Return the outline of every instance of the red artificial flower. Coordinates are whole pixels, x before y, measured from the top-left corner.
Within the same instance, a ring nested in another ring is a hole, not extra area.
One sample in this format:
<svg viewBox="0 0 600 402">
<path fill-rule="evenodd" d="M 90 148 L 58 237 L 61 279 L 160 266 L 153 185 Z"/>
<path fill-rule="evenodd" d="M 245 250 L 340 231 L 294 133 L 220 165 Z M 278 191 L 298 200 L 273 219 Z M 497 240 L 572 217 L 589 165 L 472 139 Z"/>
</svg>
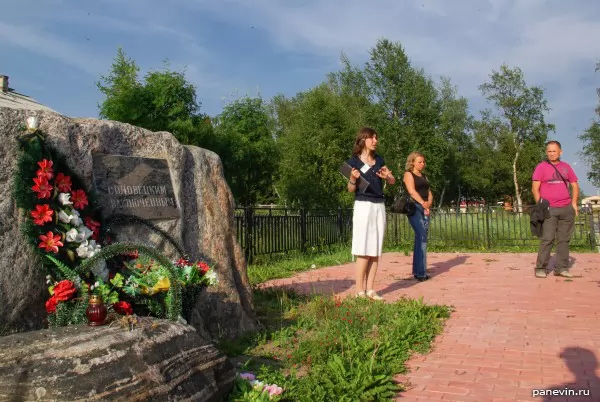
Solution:
<svg viewBox="0 0 600 402">
<path fill-rule="evenodd" d="M 84 219 L 85 224 L 89 229 L 93 231 L 93 235 L 91 239 L 98 240 L 100 232 L 100 223 L 86 216 Z"/>
<path fill-rule="evenodd" d="M 50 209 L 49 204 L 44 204 L 42 205 L 36 205 L 34 211 L 31 211 L 31 215 L 34 219 L 35 224 L 40 226 L 47 222 L 51 222 L 54 211 Z"/>
<path fill-rule="evenodd" d="M 182 267 L 189 266 L 193 265 L 187 259 L 183 258 L 179 258 L 176 263 L 176 265 Z"/>
<path fill-rule="evenodd" d="M 139 258 L 139 254 L 138 250 L 136 250 L 131 252 L 125 253 L 125 255 L 133 259 L 135 259 Z"/>
<path fill-rule="evenodd" d="M 71 188 L 72 184 L 70 176 L 66 176 L 62 173 L 58 173 L 55 180 L 55 184 L 59 191 L 59 192 L 63 193 L 67 193 L 71 191 Z"/>
<path fill-rule="evenodd" d="M 66 301 L 72 298 L 77 291 L 73 282 L 69 280 L 63 280 L 57 283 L 53 289 L 53 293 L 55 298 L 59 301 Z"/>
<path fill-rule="evenodd" d="M 63 247 L 63 242 L 61 242 L 61 235 L 55 235 L 49 230 L 46 235 L 40 235 L 39 238 L 41 241 L 38 248 L 45 248 L 45 252 L 52 252 L 56 253 L 59 251 L 59 247 Z"/>
<path fill-rule="evenodd" d="M 48 180 L 52 179 L 54 175 L 52 168 L 53 164 L 53 162 L 45 159 L 44 160 L 37 162 L 40 167 L 40 169 L 36 172 L 38 178 L 45 178 Z"/>
<path fill-rule="evenodd" d="M 48 182 L 47 177 L 38 177 L 33 179 L 35 184 L 32 188 L 32 190 L 38 193 L 37 198 L 39 199 L 50 198 L 53 188 Z"/>
<path fill-rule="evenodd" d="M 84 190 L 79 189 L 71 192 L 71 200 L 75 209 L 81 209 L 85 208 L 86 205 L 88 205 L 88 200 Z"/>
<path fill-rule="evenodd" d="M 207 273 L 210 269 L 209 265 L 204 262 L 198 262 L 197 265 L 197 267 L 199 270 L 203 275 Z"/>
<path fill-rule="evenodd" d="M 47 300 L 45 304 L 45 307 L 48 314 L 56 312 L 56 308 L 58 303 L 58 301 L 55 296 L 53 296 Z"/>
<path fill-rule="evenodd" d="M 131 305 L 127 302 L 123 301 L 119 301 L 119 302 L 113 304 L 113 308 L 116 313 L 122 315 L 129 315 L 133 314 L 133 309 Z"/>
</svg>

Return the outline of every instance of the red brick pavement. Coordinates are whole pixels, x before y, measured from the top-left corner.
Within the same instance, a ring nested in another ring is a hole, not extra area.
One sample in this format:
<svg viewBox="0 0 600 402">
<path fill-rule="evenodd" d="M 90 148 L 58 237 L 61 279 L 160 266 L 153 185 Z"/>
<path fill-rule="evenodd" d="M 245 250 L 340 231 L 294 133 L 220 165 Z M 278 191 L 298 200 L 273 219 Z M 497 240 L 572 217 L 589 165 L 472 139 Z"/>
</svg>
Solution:
<svg viewBox="0 0 600 402">
<path fill-rule="evenodd" d="M 572 254 L 572 272 L 576 277 L 571 280 L 550 275 L 543 280 L 533 277 L 535 254 L 430 253 L 428 259 L 430 280 L 420 283 L 411 279 L 411 257 L 398 253 L 387 253 L 382 256 L 375 289 L 389 301 L 403 297 L 423 298 L 426 303 L 452 305 L 454 310 L 442 333 L 436 340 L 431 354 L 413 356 L 408 363 L 409 373 L 398 378 L 410 388 L 398 396 L 398 401 L 600 401 L 600 368 L 598 362 L 600 355 L 600 254 Z M 292 278 L 270 281 L 267 286 L 290 285 L 302 291 L 350 295 L 354 293 L 354 263 L 300 273 Z M 533 397 L 533 389 L 547 389 L 551 387 L 560 390 L 587 390 L 591 396 L 576 398 L 572 396 Z"/>
</svg>

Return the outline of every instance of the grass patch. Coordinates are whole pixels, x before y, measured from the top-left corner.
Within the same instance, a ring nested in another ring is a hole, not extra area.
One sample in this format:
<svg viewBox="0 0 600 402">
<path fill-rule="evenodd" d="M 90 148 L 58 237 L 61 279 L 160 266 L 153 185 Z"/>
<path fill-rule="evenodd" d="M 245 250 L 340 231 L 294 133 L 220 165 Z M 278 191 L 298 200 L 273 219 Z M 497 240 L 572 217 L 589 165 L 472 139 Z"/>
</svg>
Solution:
<svg viewBox="0 0 600 402">
<path fill-rule="evenodd" d="M 431 342 L 440 331 L 451 310 L 447 306 L 427 305 L 420 300 L 402 299 L 393 303 L 374 302 L 367 299 L 347 298 L 343 300 L 328 296 L 316 295 L 304 296 L 285 289 L 255 290 L 255 305 L 259 318 L 266 329 L 260 333 L 241 340 L 236 345 L 230 344 L 220 348 L 234 360 L 242 364 L 245 370 L 254 372 L 259 380 L 267 384 L 276 384 L 285 390 L 275 399 L 291 401 L 385 401 L 393 399 L 403 386 L 394 381 L 394 375 L 405 372 L 405 363 L 413 352 L 425 353 L 429 351 Z M 257 400 L 251 398 L 252 388 L 247 382 L 239 378 L 229 401 L 242 401 Z"/>
<path fill-rule="evenodd" d="M 250 284 L 255 285 L 272 279 L 285 278 L 292 276 L 296 273 L 318 268 L 345 264 L 352 261 L 352 257 L 350 247 L 346 245 L 336 245 L 320 250 L 310 250 L 305 253 L 293 252 L 268 256 L 264 256 L 260 259 L 256 258 L 254 263 L 248 267 L 248 273 Z"/>
</svg>

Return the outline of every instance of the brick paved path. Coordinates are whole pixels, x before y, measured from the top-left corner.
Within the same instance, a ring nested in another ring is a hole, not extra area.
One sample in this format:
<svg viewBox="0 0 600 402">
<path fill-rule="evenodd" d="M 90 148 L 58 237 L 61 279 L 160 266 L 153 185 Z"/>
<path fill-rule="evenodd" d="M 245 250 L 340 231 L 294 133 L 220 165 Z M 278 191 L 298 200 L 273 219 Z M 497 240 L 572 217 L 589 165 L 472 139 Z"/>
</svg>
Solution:
<svg viewBox="0 0 600 402">
<path fill-rule="evenodd" d="M 408 363 L 410 372 L 398 379 L 409 384 L 409 390 L 400 394 L 397 401 L 600 401 L 600 254 L 572 254 L 572 273 L 578 277 L 571 279 L 559 278 L 550 274 L 545 280 L 533 277 L 535 254 L 502 254 L 430 253 L 428 259 L 430 280 L 422 283 L 411 280 L 411 257 L 396 253 L 387 253 L 382 256 L 375 289 L 389 301 L 405 296 L 415 298 L 423 297 L 425 302 L 452 305 L 455 309 L 443 332 L 436 340 L 433 351 L 426 355 L 413 357 Z M 300 290 L 340 294 L 354 294 L 354 267 L 353 263 L 301 273 L 289 279 L 271 281 L 268 285 L 292 285 Z M 590 397 L 532 396 L 533 389 L 589 390 Z"/>
</svg>

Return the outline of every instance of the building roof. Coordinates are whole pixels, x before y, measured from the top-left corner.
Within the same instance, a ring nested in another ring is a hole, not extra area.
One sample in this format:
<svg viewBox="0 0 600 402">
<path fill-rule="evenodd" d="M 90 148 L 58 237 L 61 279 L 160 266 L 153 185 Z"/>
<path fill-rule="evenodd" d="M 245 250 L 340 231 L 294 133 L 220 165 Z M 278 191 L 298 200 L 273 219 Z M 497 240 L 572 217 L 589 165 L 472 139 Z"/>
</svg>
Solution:
<svg viewBox="0 0 600 402">
<path fill-rule="evenodd" d="M 590 196 L 581 200 L 582 203 L 584 204 L 593 203 L 591 204 L 596 204 L 600 203 L 600 196 Z"/>
<path fill-rule="evenodd" d="M 34 99 L 28 96 L 18 93 L 11 89 L 7 91 L 0 91 L 0 107 L 4 107 L 16 109 L 33 110 L 56 112 L 50 108 L 38 102 Z"/>
</svg>

